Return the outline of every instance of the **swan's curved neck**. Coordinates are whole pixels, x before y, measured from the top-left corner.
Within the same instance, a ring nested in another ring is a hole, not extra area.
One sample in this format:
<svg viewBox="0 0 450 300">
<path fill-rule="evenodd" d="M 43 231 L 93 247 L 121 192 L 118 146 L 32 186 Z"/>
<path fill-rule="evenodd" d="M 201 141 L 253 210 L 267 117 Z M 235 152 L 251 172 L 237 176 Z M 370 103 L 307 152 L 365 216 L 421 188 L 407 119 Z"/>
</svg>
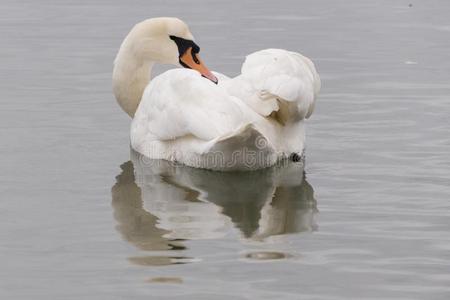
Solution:
<svg viewBox="0 0 450 300">
<path fill-rule="evenodd" d="M 133 117 L 141 100 L 145 88 L 151 80 L 151 70 L 154 64 L 153 62 L 149 61 L 138 60 L 130 55 L 120 55 L 115 59 L 113 74 L 113 89 L 116 99 L 123 110 L 131 117 Z"/>
</svg>

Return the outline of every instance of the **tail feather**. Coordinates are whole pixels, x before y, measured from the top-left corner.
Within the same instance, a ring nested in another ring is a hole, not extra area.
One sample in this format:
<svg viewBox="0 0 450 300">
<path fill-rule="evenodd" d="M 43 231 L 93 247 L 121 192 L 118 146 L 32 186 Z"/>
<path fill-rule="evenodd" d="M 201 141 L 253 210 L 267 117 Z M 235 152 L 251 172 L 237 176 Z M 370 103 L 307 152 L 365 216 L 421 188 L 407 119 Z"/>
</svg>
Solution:
<svg viewBox="0 0 450 300">
<path fill-rule="evenodd" d="M 264 135 L 255 128 L 253 124 L 246 124 L 231 133 L 215 139 L 209 142 L 207 147 L 202 155 L 209 168 L 220 170 L 226 169 L 229 170 L 252 170 L 259 169 L 273 165 L 277 158 L 273 147 Z"/>
</svg>

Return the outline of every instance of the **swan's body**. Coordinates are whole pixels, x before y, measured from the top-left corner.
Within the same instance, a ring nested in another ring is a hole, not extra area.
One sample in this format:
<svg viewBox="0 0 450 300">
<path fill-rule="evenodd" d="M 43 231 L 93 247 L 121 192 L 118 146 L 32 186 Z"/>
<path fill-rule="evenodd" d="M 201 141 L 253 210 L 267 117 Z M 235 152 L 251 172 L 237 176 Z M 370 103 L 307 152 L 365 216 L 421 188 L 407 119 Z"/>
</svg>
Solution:
<svg viewBox="0 0 450 300">
<path fill-rule="evenodd" d="M 195 64 L 190 61 L 188 66 L 197 70 L 210 80 L 201 77 L 196 70 L 176 69 L 168 71 L 156 77 L 149 83 L 151 66 L 156 62 L 174 62 L 170 55 L 178 45 L 180 63 L 185 66 L 183 54 L 179 42 L 168 43 L 166 35 L 173 39 L 180 39 L 184 43 L 192 39 L 192 35 L 182 22 L 176 19 L 151 19 L 137 25 L 129 34 L 122 45 L 115 62 L 114 89 L 117 98 L 123 109 L 134 117 L 131 128 L 131 145 L 138 152 L 150 158 L 177 161 L 193 167 L 221 170 L 246 169 L 257 169 L 270 166 L 293 153 L 301 155 L 304 148 L 304 119 L 310 116 L 314 108 L 314 102 L 320 87 L 320 80 L 312 62 L 307 58 L 297 53 L 276 49 L 270 49 L 257 52 L 248 56 L 242 68 L 242 74 L 231 80 L 220 74 L 212 75 L 201 63 Z M 154 49 L 142 40 L 154 43 L 157 39 L 159 49 Z M 218 86 L 210 81 L 217 81 L 216 76 L 220 78 Z M 163 52 L 166 58 L 159 57 L 158 51 Z M 196 52 L 191 54 L 195 61 Z"/>
</svg>

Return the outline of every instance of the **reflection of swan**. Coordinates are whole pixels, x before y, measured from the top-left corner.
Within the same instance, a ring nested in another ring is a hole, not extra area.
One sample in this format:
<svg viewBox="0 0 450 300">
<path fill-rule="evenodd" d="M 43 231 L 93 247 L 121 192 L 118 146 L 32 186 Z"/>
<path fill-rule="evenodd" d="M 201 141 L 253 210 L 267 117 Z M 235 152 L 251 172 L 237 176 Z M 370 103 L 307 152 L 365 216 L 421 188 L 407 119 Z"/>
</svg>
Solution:
<svg viewBox="0 0 450 300">
<path fill-rule="evenodd" d="M 320 80 L 313 64 L 309 59 L 297 53 L 279 49 L 269 49 L 253 53 L 246 58 L 241 70 L 242 74 L 232 79 L 216 73 L 220 80 L 217 86 L 217 77 L 208 70 L 198 56 L 200 50 L 186 24 L 177 18 L 153 18 L 135 25 L 122 43 L 114 63 L 113 80 L 114 93 L 120 105 L 133 119 L 131 131 L 131 144 L 135 150 L 151 158 L 177 161 L 195 167 L 221 170 L 228 169 L 256 169 L 275 164 L 278 159 L 294 154 L 300 155 L 304 147 L 304 120 L 312 114 L 316 97 L 320 88 Z M 150 72 L 155 63 L 171 64 L 188 68 L 170 70 L 153 79 L 150 84 Z M 261 158 L 251 163 L 244 158 L 245 150 L 259 153 Z M 211 159 L 218 155 L 221 159 Z"/>
<path fill-rule="evenodd" d="M 114 216 L 119 223 L 117 227 L 118 231 L 122 234 L 123 238 L 140 249 L 150 251 L 175 250 L 182 250 L 186 248 L 180 242 L 163 237 L 168 231 L 157 227 L 157 218 L 153 215 L 142 208 L 141 190 L 135 183 L 134 169 L 131 160 L 120 166 L 123 171 L 116 178 L 116 183 L 112 188 L 112 204 L 114 211 Z M 177 263 L 182 263 L 188 260 L 186 257 L 170 255 L 171 256 L 158 255 L 160 256 L 151 256 L 131 257 L 130 261 L 136 264 L 143 265 L 167 265 Z"/>
<path fill-rule="evenodd" d="M 180 240 L 189 239 L 203 239 L 218 238 L 231 233 L 236 226 L 245 238 L 262 239 L 270 236 L 303 231 L 311 231 L 315 229 L 314 216 L 317 210 L 312 187 L 305 181 L 302 163 L 293 163 L 251 172 L 217 172 L 183 166 L 160 160 L 147 160 L 132 150 L 132 161 L 122 165 L 122 173 L 117 177 L 117 181 L 112 190 L 115 218 L 119 222 L 118 229 L 126 240 L 144 250 L 183 249 Z"/>
<path fill-rule="evenodd" d="M 112 188 L 112 205 L 114 209 L 114 216 L 120 225 L 116 227 L 126 240 L 143 250 L 158 250 L 181 249 L 184 247 L 162 236 L 168 232 L 157 227 L 157 218 L 153 215 L 143 209 L 143 207 L 140 188 L 136 185 L 135 180 L 133 162 L 129 161 L 121 165 L 122 172 L 116 178 L 116 183 Z"/>
<path fill-rule="evenodd" d="M 273 235 L 292 233 L 306 231 L 311 231 L 315 230 L 317 226 L 314 222 L 314 216 L 317 211 L 316 206 L 316 202 L 313 195 L 313 187 L 305 180 L 303 172 L 301 177 L 297 177 L 297 181 L 292 184 L 280 185 L 277 186 L 272 201 L 267 201 L 261 211 L 261 217 L 259 221 L 259 229 L 254 233 L 253 237 L 264 238 Z"/>
</svg>

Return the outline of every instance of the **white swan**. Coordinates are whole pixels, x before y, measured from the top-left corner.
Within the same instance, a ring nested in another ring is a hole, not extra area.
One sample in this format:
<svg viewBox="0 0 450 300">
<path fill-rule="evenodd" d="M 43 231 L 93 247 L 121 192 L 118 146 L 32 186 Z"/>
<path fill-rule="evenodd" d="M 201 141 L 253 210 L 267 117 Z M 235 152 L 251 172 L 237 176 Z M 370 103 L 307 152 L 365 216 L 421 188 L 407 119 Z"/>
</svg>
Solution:
<svg viewBox="0 0 450 300">
<path fill-rule="evenodd" d="M 155 18 L 146 20 L 134 26 L 123 42 L 115 60 L 113 75 L 113 89 L 119 104 L 133 119 L 131 127 L 131 146 L 140 153 L 150 158 L 177 161 L 193 167 L 221 170 L 236 170 L 257 169 L 271 166 L 281 159 L 294 155 L 294 160 L 301 157 L 304 147 L 304 119 L 309 117 L 313 111 L 315 99 L 320 89 L 320 80 L 313 64 L 309 59 L 297 53 L 276 49 L 263 50 L 247 56 L 240 75 L 232 79 L 217 73 L 210 73 L 198 56 L 199 48 L 185 23 L 175 18 Z M 168 71 L 150 80 L 152 66 L 156 63 L 171 64 L 186 67 Z"/>
</svg>

